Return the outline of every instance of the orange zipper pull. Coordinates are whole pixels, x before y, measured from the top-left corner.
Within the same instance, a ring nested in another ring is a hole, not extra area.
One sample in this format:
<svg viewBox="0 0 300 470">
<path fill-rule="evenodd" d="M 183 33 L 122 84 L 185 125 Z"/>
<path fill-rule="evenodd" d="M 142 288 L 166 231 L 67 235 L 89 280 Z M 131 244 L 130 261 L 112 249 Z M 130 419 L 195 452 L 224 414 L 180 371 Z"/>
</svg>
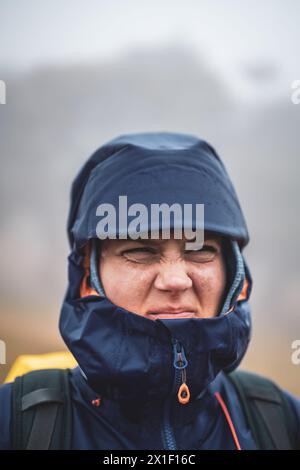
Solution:
<svg viewBox="0 0 300 470">
<path fill-rule="evenodd" d="M 178 392 L 178 399 L 179 403 L 183 404 L 187 404 L 189 402 L 190 398 L 190 392 L 188 387 L 186 383 L 182 383 Z"/>
</svg>

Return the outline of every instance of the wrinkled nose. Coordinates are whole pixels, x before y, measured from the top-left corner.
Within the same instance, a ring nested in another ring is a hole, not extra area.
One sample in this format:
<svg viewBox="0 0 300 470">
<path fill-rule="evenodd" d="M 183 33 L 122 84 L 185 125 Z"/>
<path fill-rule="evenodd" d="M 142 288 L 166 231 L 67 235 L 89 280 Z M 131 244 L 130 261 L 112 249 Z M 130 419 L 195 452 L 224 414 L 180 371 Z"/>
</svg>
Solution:
<svg viewBox="0 0 300 470">
<path fill-rule="evenodd" d="M 188 275 L 182 263 L 168 263 L 162 266 L 161 265 L 159 272 L 156 277 L 154 285 L 159 290 L 176 292 L 177 291 L 183 291 L 192 287 L 192 280 Z"/>
</svg>

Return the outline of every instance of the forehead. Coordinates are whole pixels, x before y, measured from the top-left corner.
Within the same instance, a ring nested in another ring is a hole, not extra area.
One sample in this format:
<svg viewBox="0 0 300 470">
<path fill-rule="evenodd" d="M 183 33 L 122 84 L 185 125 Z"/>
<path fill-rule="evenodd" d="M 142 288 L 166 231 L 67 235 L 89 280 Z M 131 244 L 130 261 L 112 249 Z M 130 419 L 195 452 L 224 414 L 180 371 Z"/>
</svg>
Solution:
<svg viewBox="0 0 300 470">
<path fill-rule="evenodd" d="M 188 239 L 184 234 L 184 232 L 180 238 L 175 238 L 174 233 L 173 228 L 170 232 L 170 236 L 167 237 L 163 235 L 161 231 L 157 233 L 156 238 L 151 238 L 151 232 L 148 233 L 148 239 L 144 239 L 140 238 L 136 240 L 130 238 L 126 239 L 106 239 L 101 242 L 102 249 L 109 246 L 117 246 L 131 244 L 138 244 L 160 246 L 166 243 L 170 240 L 175 240 L 179 243 L 183 243 L 187 241 L 193 241 L 193 239 Z M 217 244 L 221 244 L 223 237 L 217 233 L 209 231 L 204 231 L 204 240 L 213 242 Z"/>
</svg>

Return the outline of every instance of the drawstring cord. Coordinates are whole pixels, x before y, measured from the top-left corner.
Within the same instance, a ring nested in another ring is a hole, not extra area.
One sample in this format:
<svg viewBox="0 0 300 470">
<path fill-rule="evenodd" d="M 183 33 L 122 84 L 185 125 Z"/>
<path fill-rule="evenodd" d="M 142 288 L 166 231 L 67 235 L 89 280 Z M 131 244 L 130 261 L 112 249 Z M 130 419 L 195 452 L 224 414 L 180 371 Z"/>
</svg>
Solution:
<svg viewBox="0 0 300 470">
<path fill-rule="evenodd" d="M 215 392 L 214 394 L 220 405 L 227 421 L 235 443 L 237 450 L 242 450 L 232 421 L 228 410 L 226 405 L 222 398 L 218 392 Z"/>
</svg>

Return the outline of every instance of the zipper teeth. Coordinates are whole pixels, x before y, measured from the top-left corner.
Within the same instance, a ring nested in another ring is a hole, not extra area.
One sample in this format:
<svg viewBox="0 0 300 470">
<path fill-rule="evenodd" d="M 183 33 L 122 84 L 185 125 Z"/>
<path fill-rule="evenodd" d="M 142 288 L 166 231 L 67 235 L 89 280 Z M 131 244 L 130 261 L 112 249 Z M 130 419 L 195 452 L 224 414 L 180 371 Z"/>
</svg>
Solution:
<svg viewBox="0 0 300 470">
<path fill-rule="evenodd" d="M 173 390 L 175 394 L 180 386 L 181 382 L 181 371 L 177 369 L 176 368 L 175 374 L 174 388 Z"/>
<path fill-rule="evenodd" d="M 170 413 L 171 403 L 172 397 L 166 399 L 164 406 L 163 425 L 163 429 L 162 429 L 164 445 L 167 450 L 177 450 L 177 446 L 175 437 L 174 432 L 172 426 L 170 422 Z M 175 375 L 173 387 L 174 394 L 176 392 L 181 380 L 181 375 L 180 370 L 175 369 Z M 173 397 L 173 392 L 172 394 Z"/>
<path fill-rule="evenodd" d="M 162 431 L 164 444 L 167 450 L 177 450 L 177 446 L 175 436 L 170 421 L 170 415 L 171 399 L 167 399 L 164 406 L 163 427 Z M 175 374 L 173 386 L 172 395 L 176 393 L 181 383 L 181 369 L 175 369 Z M 173 346 L 178 344 L 177 340 L 173 341 Z"/>
<path fill-rule="evenodd" d="M 164 446 L 167 450 L 177 450 L 177 446 L 176 441 L 174 434 L 170 421 L 170 400 L 167 399 L 164 406 L 163 427 L 162 432 L 163 436 Z"/>
<path fill-rule="evenodd" d="M 175 438 L 173 430 L 169 420 L 170 412 L 170 403 L 166 401 L 164 412 L 163 436 L 164 438 L 165 448 L 168 450 L 177 450 L 177 447 Z"/>
</svg>

